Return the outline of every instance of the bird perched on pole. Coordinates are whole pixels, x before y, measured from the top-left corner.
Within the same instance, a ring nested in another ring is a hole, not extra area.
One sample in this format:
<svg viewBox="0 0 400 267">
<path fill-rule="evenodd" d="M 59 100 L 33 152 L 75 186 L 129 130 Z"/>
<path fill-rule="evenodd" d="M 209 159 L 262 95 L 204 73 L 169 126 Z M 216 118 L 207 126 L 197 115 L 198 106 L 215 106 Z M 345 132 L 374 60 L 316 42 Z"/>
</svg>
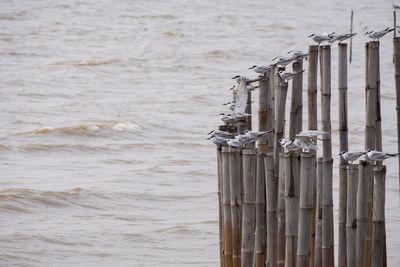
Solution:
<svg viewBox="0 0 400 267">
<path fill-rule="evenodd" d="M 389 28 L 389 27 L 385 29 L 380 31 L 368 31 L 364 34 L 367 35 L 372 39 L 376 41 L 377 41 L 385 35 L 390 32 L 394 30 L 394 28 Z"/>
</svg>

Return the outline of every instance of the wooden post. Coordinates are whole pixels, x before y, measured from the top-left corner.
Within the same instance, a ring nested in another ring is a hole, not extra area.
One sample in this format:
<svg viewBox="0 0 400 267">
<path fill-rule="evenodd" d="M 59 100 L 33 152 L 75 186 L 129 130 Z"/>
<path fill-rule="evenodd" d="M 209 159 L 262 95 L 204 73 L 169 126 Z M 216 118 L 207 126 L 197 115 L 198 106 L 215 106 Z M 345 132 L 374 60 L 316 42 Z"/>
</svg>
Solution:
<svg viewBox="0 0 400 267">
<path fill-rule="evenodd" d="M 315 165 L 315 159 L 313 155 L 309 153 L 302 153 L 301 156 L 300 188 L 299 215 L 298 237 L 297 256 L 297 267 L 310 267 L 310 253 L 312 222 L 313 194 L 314 185 L 316 178 L 313 174 L 312 170 Z"/>
<path fill-rule="evenodd" d="M 298 236 L 298 229 L 299 195 L 300 188 L 299 183 L 299 161 L 297 153 L 289 152 L 284 152 L 285 168 L 285 215 L 286 227 L 285 234 L 286 232 L 285 253 L 285 267 L 296 267 L 296 259 Z"/>
<path fill-rule="evenodd" d="M 374 169 L 374 192 L 373 215 L 373 225 L 372 260 L 372 267 L 383 267 L 384 261 L 384 246 L 385 224 L 385 182 L 386 166 L 376 166 Z"/>
<path fill-rule="evenodd" d="M 356 229 L 357 225 L 356 216 L 357 192 L 358 180 L 358 165 L 354 164 L 349 164 L 347 167 L 347 176 L 348 180 L 347 187 L 347 206 L 346 213 L 347 211 L 346 222 L 346 240 L 347 246 L 346 244 L 347 254 L 347 267 L 356 266 Z"/>
<path fill-rule="evenodd" d="M 370 194 L 371 185 L 370 177 L 371 176 L 367 174 L 372 171 L 369 163 L 363 160 L 359 160 L 358 180 L 357 201 L 356 215 L 357 219 L 356 242 L 356 267 L 366 267 L 366 249 L 367 247 L 366 242 L 368 223 L 368 201 Z"/>
<path fill-rule="evenodd" d="M 222 182 L 223 188 L 223 205 L 224 235 L 223 233 L 224 239 L 224 266 L 229 267 L 233 266 L 232 255 L 232 227 L 231 214 L 230 191 L 230 175 L 229 152 L 229 147 L 222 147 L 221 151 L 222 155 L 222 176 L 223 184 Z"/>
<path fill-rule="evenodd" d="M 328 133 L 328 135 L 323 137 L 323 185 L 322 208 L 323 209 L 322 216 L 322 257 L 323 267 L 334 267 L 334 250 L 333 227 L 333 210 L 332 187 L 332 170 L 333 161 L 332 157 L 331 134 L 331 120 L 330 116 L 331 94 L 331 50 L 329 45 L 324 45 L 322 48 L 322 61 L 323 65 L 322 70 L 322 92 L 321 96 L 322 122 L 322 130 Z"/>
<path fill-rule="evenodd" d="M 397 27 L 396 18 L 396 12 L 394 9 L 393 14 L 393 29 L 394 27 L 393 35 L 394 40 L 396 37 L 396 25 Z"/>
<path fill-rule="evenodd" d="M 241 237 L 240 233 L 241 231 L 240 224 L 241 226 L 241 208 L 242 204 L 241 199 L 241 160 L 241 149 L 232 147 L 230 149 L 230 154 L 229 158 L 230 162 L 229 164 L 230 168 L 230 202 L 231 206 L 232 226 L 232 239 L 233 261 L 233 266 L 236 267 L 241 265 Z"/>
<path fill-rule="evenodd" d="M 280 165 L 279 170 L 279 174 L 278 207 L 278 250 L 277 267 L 284 267 L 285 263 L 285 227 L 286 223 L 285 216 L 285 164 L 284 157 L 283 153 L 280 153 L 280 159 L 279 163 Z"/>
<path fill-rule="evenodd" d="M 266 183 L 266 187 L 267 207 L 266 211 L 267 225 L 267 266 L 275 267 L 277 262 L 277 183 L 276 179 L 274 175 L 273 154 L 271 153 L 267 153 L 265 159 Z"/>
<path fill-rule="evenodd" d="M 275 132 L 274 138 L 273 159 L 273 172 L 272 170 L 273 179 L 266 176 L 267 192 L 267 239 L 268 241 L 267 266 L 276 266 L 277 262 L 277 240 L 278 236 L 277 231 L 277 210 L 278 196 L 277 192 L 279 183 L 279 155 L 282 151 L 279 141 L 284 135 L 285 123 L 285 111 L 286 99 L 288 87 L 288 83 L 282 80 L 279 80 L 275 106 L 275 124 L 274 128 Z M 268 160 L 272 160 L 266 157 L 266 165 Z M 268 216 L 273 216 L 269 218 Z"/>
<path fill-rule="evenodd" d="M 219 214 L 219 242 L 220 262 L 220 266 L 223 267 L 224 265 L 223 252 L 224 248 L 223 241 L 223 211 L 222 190 L 222 183 L 223 185 L 222 176 L 222 150 L 221 152 L 222 147 L 218 145 L 217 148 L 217 155 L 218 185 L 218 200 L 219 206 L 218 204 L 219 210 L 218 208 Z"/>
<path fill-rule="evenodd" d="M 351 12 L 351 16 L 350 21 L 351 19 L 350 23 L 351 27 L 350 25 L 350 34 L 354 33 L 353 32 L 353 21 L 354 13 L 352 9 Z M 350 50 L 349 63 L 353 62 L 352 61 L 352 37 L 350 37 Z"/>
<path fill-rule="evenodd" d="M 340 151 L 348 151 L 348 125 L 347 120 L 348 116 L 347 97 L 347 43 L 338 43 L 338 61 L 338 74 L 339 82 L 338 80 L 339 94 L 339 141 Z M 338 246 L 338 267 L 347 267 L 346 230 L 346 214 L 347 192 L 347 162 L 340 156 L 339 177 L 339 208 L 338 229 L 339 233 Z"/>
<path fill-rule="evenodd" d="M 292 87 L 291 104 L 290 112 L 289 135 L 289 140 L 293 140 L 296 134 L 302 130 L 302 112 L 303 106 L 302 101 L 303 103 L 302 90 L 303 74 L 298 74 L 293 79 Z M 293 71 L 297 72 L 303 70 L 303 62 L 301 58 L 300 60 L 296 61 L 292 64 Z"/>
<path fill-rule="evenodd" d="M 393 41 L 394 58 L 395 68 L 395 75 L 396 95 L 396 104 L 397 124 L 397 138 L 398 152 L 400 152 L 400 37 L 396 37 Z M 398 157 L 398 165 L 399 185 L 399 189 L 400 187 L 400 157 Z"/>
<path fill-rule="evenodd" d="M 316 193 L 316 220 L 315 243 L 315 247 L 314 266 L 322 266 L 322 201 L 323 179 L 323 158 L 319 157 L 317 161 L 317 170 Z"/>
<path fill-rule="evenodd" d="M 376 100 L 377 88 L 372 86 L 371 83 L 370 59 L 370 55 L 371 49 L 368 47 L 371 46 L 373 42 L 366 43 L 366 117 L 365 140 L 365 149 L 375 149 L 375 136 L 376 132 L 375 128 L 376 118 Z"/>
<path fill-rule="evenodd" d="M 256 208 L 256 162 L 257 164 L 256 149 L 254 148 L 248 148 L 243 150 L 243 177 L 244 187 L 243 206 L 242 237 L 241 266 L 246 267 L 252 267 L 253 264 L 255 237 L 254 232 L 255 234 Z"/>
<path fill-rule="evenodd" d="M 308 129 L 313 130 L 318 130 L 317 111 L 317 89 L 318 67 L 318 45 L 313 45 L 309 46 L 308 67 L 308 84 L 307 93 L 308 99 L 307 103 L 308 109 Z M 313 191 L 314 199 L 312 225 L 311 248 L 311 253 L 310 266 L 313 267 L 316 265 L 314 264 L 315 258 L 315 253 L 316 217 L 316 183 Z M 316 176 L 316 165 L 313 171 Z M 313 153 L 315 158 L 316 162 L 316 153 Z"/>
</svg>

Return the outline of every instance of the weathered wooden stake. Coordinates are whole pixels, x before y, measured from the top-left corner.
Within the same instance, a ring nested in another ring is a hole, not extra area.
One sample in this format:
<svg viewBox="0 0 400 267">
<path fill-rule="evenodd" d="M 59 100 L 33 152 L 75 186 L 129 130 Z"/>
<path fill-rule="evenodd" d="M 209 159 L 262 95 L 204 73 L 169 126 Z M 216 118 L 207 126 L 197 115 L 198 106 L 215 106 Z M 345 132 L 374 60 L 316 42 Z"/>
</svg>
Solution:
<svg viewBox="0 0 400 267">
<path fill-rule="evenodd" d="M 366 267 L 366 252 L 367 246 L 366 242 L 368 223 L 368 201 L 370 194 L 371 189 L 370 178 L 369 172 L 371 172 L 371 166 L 365 160 L 360 160 L 359 163 L 358 178 L 357 201 L 357 206 L 356 210 L 357 216 L 356 245 L 356 267 Z"/>
<path fill-rule="evenodd" d="M 386 166 L 376 166 L 374 169 L 374 192 L 373 215 L 373 224 L 372 257 L 372 267 L 383 267 L 384 263 L 384 246 L 385 224 L 385 182 Z"/>
<path fill-rule="evenodd" d="M 218 208 L 219 214 L 219 242 L 220 262 L 220 266 L 223 267 L 224 265 L 223 252 L 224 248 L 223 241 L 223 211 L 222 190 L 222 183 L 223 185 L 222 176 L 222 150 L 221 152 L 222 147 L 218 145 L 217 148 L 217 158 L 218 188 L 218 202 L 219 210 Z"/>
<path fill-rule="evenodd" d="M 329 45 L 324 45 L 322 48 L 322 61 L 323 65 L 322 70 L 322 92 L 321 96 L 322 122 L 322 130 L 328 133 L 328 136 L 323 136 L 323 185 L 322 208 L 323 209 L 322 216 L 322 259 L 323 267 L 334 267 L 334 250 L 333 227 L 333 210 L 332 187 L 332 170 L 333 161 L 332 157 L 331 134 L 331 120 L 330 116 L 331 94 L 331 50 Z"/>
<path fill-rule="evenodd" d="M 267 266 L 275 267 L 277 262 L 277 200 L 277 182 L 274 175 L 273 154 L 271 153 L 267 153 L 265 159 L 266 183 L 266 195 L 267 199 L 266 203 L 267 207 L 266 211 L 267 225 Z"/>
<path fill-rule="evenodd" d="M 256 172 L 257 154 L 255 148 L 247 148 L 243 150 L 243 178 L 244 186 L 243 205 L 242 234 L 241 267 L 252 267 L 253 265 L 254 252 L 255 238 L 255 228 L 256 206 Z"/>
<path fill-rule="evenodd" d="M 353 10 L 351 10 L 350 27 L 350 34 L 354 33 L 353 32 L 353 20 L 354 14 Z M 350 37 L 350 50 L 349 63 L 353 62 L 352 61 L 352 37 Z"/>
<path fill-rule="evenodd" d="M 303 85 L 302 87 L 303 79 L 303 74 L 298 74 L 293 79 L 292 88 L 291 103 L 290 112 L 289 135 L 289 140 L 293 140 L 296 134 L 302 130 L 302 121 L 303 115 L 302 117 L 303 101 L 302 93 Z M 295 61 L 292 65 L 293 71 L 301 71 L 303 68 L 303 60 L 302 59 Z"/>
<path fill-rule="evenodd" d="M 397 124 L 397 138 L 398 152 L 400 152 L 400 37 L 396 37 L 393 41 L 394 58 L 395 68 L 395 75 L 396 95 L 396 104 Z M 398 165 L 399 185 L 399 189 L 400 187 L 400 157 L 398 157 Z"/>
<path fill-rule="evenodd" d="M 302 153 L 301 156 L 300 188 L 299 215 L 298 237 L 297 256 L 297 267 L 309 267 L 310 265 L 311 240 L 312 220 L 313 199 L 313 195 L 314 185 L 316 178 L 312 170 L 315 168 L 315 158 L 312 154 L 308 153 Z"/>
<path fill-rule="evenodd" d="M 319 157 L 317 161 L 317 170 L 316 193 L 316 220 L 315 243 L 315 255 L 314 266 L 322 266 L 322 202 L 323 180 L 323 158 Z"/>
<path fill-rule="evenodd" d="M 241 155 L 241 149 L 239 148 L 230 147 L 229 163 L 230 169 L 230 202 L 231 206 L 232 226 L 232 238 L 233 260 L 233 266 L 238 266 L 240 267 L 241 263 L 241 234 L 240 236 L 241 228 L 241 208 L 242 204 L 241 199 L 241 164 L 242 160 Z"/>
<path fill-rule="evenodd" d="M 338 46 L 339 51 L 338 54 L 338 72 L 339 102 L 339 141 L 340 151 L 348 151 L 348 125 L 347 120 L 348 116 L 347 97 L 347 43 L 339 43 Z M 346 267 L 347 263 L 346 236 L 346 225 L 347 181 L 347 162 L 340 156 L 339 177 L 339 208 L 338 229 L 339 233 L 338 246 L 338 267 Z"/>
<path fill-rule="evenodd" d="M 278 84 L 275 107 L 274 145 L 273 156 L 274 167 L 272 172 L 273 178 L 266 177 L 267 191 L 267 240 L 268 240 L 267 266 L 276 266 L 277 262 L 277 240 L 278 236 L 277 229 L 277 212 L 279 176 L 279 154 L 283 151 L 278 141 L 284 136 L 285 122 L 285 113 L 286 99 L 288 87 L 288 83 L 282 80 L 280 80 Z M 267 155 L 266 163 L 270 165 L 267 161 L 270 160 Z"/>
<path fill-rule="evenodd" d="M 346 213 L 347 211 L 346 222 L 346 232 L 347 266 L 351 267 L 352 266 L 356 266 L 356 230 L 357 226 L 356 215 L 357 193 L 358 179 L 358 165 L 354 164 L 349 164 L 347 167 L 347 180 L 348 178 L 347 187 L 347 206 Z"/>
<path fill-rule="evenodd" d="M 317 111 L 317 89 L 318 67 L 318 46 L 314 45 L 309 46 L 308 67 L 308 86 L 307 91 L 308 99 L 307 103 L 308 109 L 308 129 L 313 130 L 318 130 Z M 312 228 L 311 245 L 311 253 L 310 266 L 313 267 L 316 265 L 314 264 L 315 258 L 315 251 L 316 219 L 316 183 L 315 183 L 313 195 L 314 195 L 313 208 Z M 315 165 L 313 172 L 316 173 L 316 167 Z M 313 153 L 315 158 L 316 162 L 316 153 Z"/>
<path fill-rule="evenodd" d="M 223 184 L 222 182 L 223 187 L 222 192 L 223 190 L 223 205 L 224 235 L 223 233 L 224 239 L 224 266 L 229 266 L 229 267 L 233 266 L 232 255 L 232 227 L 231 214 L 230 191 L 230 175 L 229 152 L 229 147 L 222 147 L 221 151 L 222 155 L 222 176 Z"/>
<path fill-rule="evenodd" d="M 299 201 L 299 193 L 300 189 L 299 182 L 300 182 L 299 175 L 299 158 L 297 153 L 289 152 L 284 152 L 285 168 L 285 194 L 286 228 L 285 232 L 286 238 L 285 247 L 285 267 L 296 267 L 296 259 L 298 236 L 298 223 Z"/>
<path fill-rule="evenodd" d="M 285 167 L 284 154 L 280 152 L 280 161 L 279 174 L 278 207 L 278 250 L 277 267 L 283 267 L 285 264 L 285 227 L 286 223 L 285 216 Z"/>
</svg>

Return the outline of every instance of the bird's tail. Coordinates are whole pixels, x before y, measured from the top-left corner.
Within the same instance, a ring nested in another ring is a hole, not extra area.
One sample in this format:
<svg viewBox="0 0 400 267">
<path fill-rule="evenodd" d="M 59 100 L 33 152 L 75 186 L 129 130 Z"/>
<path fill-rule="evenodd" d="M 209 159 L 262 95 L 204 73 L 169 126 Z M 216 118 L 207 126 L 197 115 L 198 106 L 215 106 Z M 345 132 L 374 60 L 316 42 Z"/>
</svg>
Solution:
<svg viewBox="0 0 400 267">
<path fill-rule="evenodd" d="M 301 70 L 295 73 L 295 75 L 297 75 L 302 73 L 306 70 L 304 69 L 302 70 Z"/>
<path fill-rule="evenodd" d="M 387 153 L 385 154 L 391 157 L 395 157 L 399 155 L 399 153 Z"/>
</svg>

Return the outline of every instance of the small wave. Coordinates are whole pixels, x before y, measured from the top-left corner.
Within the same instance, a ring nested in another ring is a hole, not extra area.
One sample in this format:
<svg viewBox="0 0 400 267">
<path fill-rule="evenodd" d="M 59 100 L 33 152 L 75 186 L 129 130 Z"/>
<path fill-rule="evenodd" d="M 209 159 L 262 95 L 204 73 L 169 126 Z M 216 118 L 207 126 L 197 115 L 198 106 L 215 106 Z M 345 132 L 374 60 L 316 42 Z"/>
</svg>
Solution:
<svg viewBox="0 0 400 267">
<path fill-rule="evenodd" d="M 76 60 L 74 61 L 62 61 L 54 63 L 53 65 L 63 65 L 82 66 L 90 66 L 105 65 L 117 63 L 121 62 L 121 60 L 119 59 L 111 59 L 103 60 L 89 59 L 91 60 L 81 61 Z"/>
</svg>

